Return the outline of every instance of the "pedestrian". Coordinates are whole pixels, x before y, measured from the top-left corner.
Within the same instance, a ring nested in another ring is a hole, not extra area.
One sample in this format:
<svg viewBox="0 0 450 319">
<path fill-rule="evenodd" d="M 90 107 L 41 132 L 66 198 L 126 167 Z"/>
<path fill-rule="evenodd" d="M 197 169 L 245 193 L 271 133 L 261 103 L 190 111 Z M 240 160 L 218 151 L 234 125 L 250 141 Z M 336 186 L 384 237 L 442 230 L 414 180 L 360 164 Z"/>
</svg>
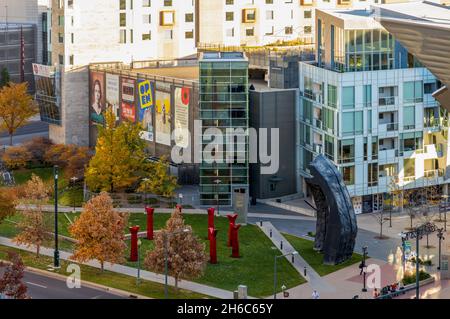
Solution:
<svg viewBox="0 0 450 319">
<path fill-rule="evenodd" d="M 376 299 L 379 295 L 378 289 L 376 288 L 374 288 L 373 293 L 373 297 Z"/>
<path fill-rule="evenodd" d="M 312 294 L 312 299 L 319 299 L 319 294 L 315 289 Z"/>
</svg>

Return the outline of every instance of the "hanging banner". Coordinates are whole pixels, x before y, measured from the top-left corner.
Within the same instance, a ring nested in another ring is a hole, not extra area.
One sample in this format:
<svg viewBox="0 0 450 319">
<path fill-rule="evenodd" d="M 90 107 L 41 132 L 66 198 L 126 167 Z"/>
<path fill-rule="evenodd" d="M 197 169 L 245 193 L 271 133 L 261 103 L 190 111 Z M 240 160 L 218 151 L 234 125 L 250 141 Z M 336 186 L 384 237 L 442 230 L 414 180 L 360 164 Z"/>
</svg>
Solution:
<svg viewBox="0 0 450 319">
<path fill-rule="evenodd" d="M 126 78 L 122 78 L 121 90 L 122 94 L 122 100 L 123 102 L 134 103 L 135 101 L 135 80 L 133 79 Z"/>
<path fill-rule="evenodd" d="M 90 72 L 90 86 L 91 84 L 90 93 L 90 117 L 91 123 L 95 124 L 99 124 L 103 125 L 105 120 L 104 121 L 105 102 L 104 73 L 96 72 Z"/>
<path fill-rule="evenodd" d="M 139 120 L 143 128 L 143 131 L 141 131 L 141 138 L 145 140 L 153 142 L 154 140 L 153 123 L 154 101 L 154 85 L 148 80 L 138 80 L 138 91 L 139 103 L 138 107 L 139 113 Z"/>
<path fill-rule="evenodd" d="M 121 118 L 128 121 L 135 122 L 136 118 L 135 109 L 135 105 L 123 102 L 122 101 L 121 108 Z"/>
<path fill-rule="evenodd" d="M 156 94 L 156 121 L 155 125 L 156 131 L 156 142 L 162 144 L 169 146 L 171 145 L 171 97 L 170 93 L 159 91 L 157 89 Z"/>
<path fill-rule="evenodd" d="M 106 108 L 109 109 L 110 107 L 116 117 L 116 121 L 119 121 L 120 117 L 119 108 L 119 77 L 118 75 L 110 74 L 106 73 Z"/>
<path fill-rule="evenodd" d="M 175 88 L 175 101 L 174 99 L 175 107 L 175 125 L 174 129 L 175 141 L 176 145 L 180 147 L 187 148 L 189 145 L 189 113 L 190 93 L 190 89 L 185 87 L 181 88 Z"/>
</svg>

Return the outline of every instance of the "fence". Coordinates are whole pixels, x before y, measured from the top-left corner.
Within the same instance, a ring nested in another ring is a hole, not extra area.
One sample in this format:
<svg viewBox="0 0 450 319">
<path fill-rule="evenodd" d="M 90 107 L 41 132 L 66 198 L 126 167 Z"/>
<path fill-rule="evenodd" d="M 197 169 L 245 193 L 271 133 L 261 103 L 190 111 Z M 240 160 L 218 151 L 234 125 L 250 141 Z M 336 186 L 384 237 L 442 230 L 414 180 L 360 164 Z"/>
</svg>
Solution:
<svg viewBox="0 0 450 319">
<path fill-rule="evenodd" d="M 133 207 L 137 208 L 147 205 L 151 206 L 155 208 L 173 208 L 177 203 L 175 197 L 167 197 L 159 196 L 154 194 L 140 193 L 108 193 L 113 200 L 113 206 L 118 208 Z M 96 196 L 100 193 L 90 191 L 85 188 L 84 191 L 84 201 L 87 201 Z"/>
</svg>

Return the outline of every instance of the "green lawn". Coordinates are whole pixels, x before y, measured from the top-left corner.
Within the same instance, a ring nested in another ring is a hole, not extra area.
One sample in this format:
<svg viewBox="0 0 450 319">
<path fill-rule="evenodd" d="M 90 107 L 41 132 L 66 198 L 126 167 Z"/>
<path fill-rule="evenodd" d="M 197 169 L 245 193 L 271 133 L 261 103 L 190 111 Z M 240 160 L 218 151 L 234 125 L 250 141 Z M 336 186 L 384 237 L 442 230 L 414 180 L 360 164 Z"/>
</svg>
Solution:
<svg viewBox="0 0 450 319">
<path fill-rule="evenodd" d="M 223 217 L 217 217 L 214 224 L 218 230 L 217 245 L 218 264 L 214 265 L 208 264 L 204 275 L 197 279 L 190 279 L 196 282 L 232 291 L 236 290 L 239 284 L 247 285 L 249 295 L 256 297 L 264 297 L 273 294 L 273 278 L 274 256 L 279 254 L 278 249 L 274 249 L 271 241 L 254 225 L 242 226 L 239 231 L 240 249 L 241 258 L 231 258 L 231 248 L 226 246 L 228 226 L 228 219 Z M 279 289 L 283 284 L 289 288 L 299 285 L 306 282 L 286 259 L 280 259 L 277 264 Z M 205 245 L 205 251 L 209 257 L 209 247 L 207 239 L 207 215 L 185 214 L 185 222 L 192 226 L 194 232 Z M 138 213 L 130 214 L 129 225 L 139 225 L 142 232 L 146 229 L 146 215 Z M 16 233 L 15 225 L 5 221 L 0 227 L 0 236 L 11 237 Z M 154 218 L 154 229 L 161 229 L 171 214 L 155 213 Z M 70 221 L 61 213 L 58 218 L 59 224 L 59 234 L 69 236 L 67 228 Z M 153 241 L 143 240 L 140 252 L 141 266 L 145 257 L 145 252 L 153 249 Z M 72 243 L 61 241 L 61 249 L 71 251 Z M 68 213 L 68 217 L 73 220 L 78 214 Z M 126 262 L 128 266 L 136 267 L 138 263 Z M 8 219 L 18 221 L 20 214 Z M 49 223 L 53 220 L 53 214 L 48 214 Z M 128 249 L 125 256 L 129 257 Z"/>
<path fill-rule="evenodd" d="M 102 272 L 98 269 L 90 266 L 80 265 L 81 273 L 81 280 L 99 284 L 152 298 L 156 298 L 160 299 L 164 298 L 164 285 L 149 281 L 143 280 L 137 285 L 135 277 L 115 273 L 108 271 Z M 52 258 L 43 256 L 36 258 L 34 254 L 20 250 L 10 248 L 4 246 L 0 246 L 0 259 L 7 260 L 7 250 L 13 250 L 21 254 L 21 256 L 25 265 L 31 267 L 46 270 L 53 262 Z M 176 293 L 174 288 L 169 286 L 168 291 L 168 297 L 171 299 L 194 299 L 209 298 L 208 296 L 181 289 Z M 61 268 L 54 272 L 64 275 L 70 275 L 66 271 L 67 267 L 69 264 L 67 261 L 61 260 Z"/>
<path fill-rule="evenodd" d="M 323 254 L 318 252 L 313 249 L 314 242 L 306 239 L 300 238 L 299 237 L 283 233 L 283 235 L 306 261 L 320 276 L 324 276 L 331 273 L 336 271 L 347 267 L 353 264 L 361 262 L 363 256 L 355 253 L 354 252 L 351 259 L 345 262 L 338 265 L 323 265 Z"/>
<path fill-rule="evenodd" d="M 53 168 L 49 167 L 44 168 L 21 169 L 12 171 L 16 184 L 21 185 L 21 184 L 25 184 L 31 177 L 33 173 L 38 176 L 44 181 L 50 181 L 53 177 Z"/>
</svg>

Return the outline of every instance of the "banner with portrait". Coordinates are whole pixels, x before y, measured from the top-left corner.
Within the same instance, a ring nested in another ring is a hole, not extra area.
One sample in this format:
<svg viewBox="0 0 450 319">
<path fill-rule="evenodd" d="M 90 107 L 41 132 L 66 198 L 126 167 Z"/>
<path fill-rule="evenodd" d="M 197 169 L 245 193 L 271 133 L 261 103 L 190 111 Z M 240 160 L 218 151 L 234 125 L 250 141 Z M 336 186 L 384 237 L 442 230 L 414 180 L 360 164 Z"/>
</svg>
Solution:
<svg viewBox="0 0 450 319">
<path fill-rule="evenodd" d="M 155 94 L 156 98 L 156 113 L 155 117 L 156 119 L 155 123 L 156 137 L 156 143 L 162 144 L 170 146 L 171 144 L 171 94 L 167 92 L 156 90 Z"/>
<path fill-rule="evenodd" d="M 174 129 L 175 137 L 175 144 L 180 147 L 187 148 L 189 145 L 189 115 L 190 93 L 190 89 L 186 87 L 181 88 L 175 88 L 175 96 L 174 100 L 175 108 L 175 115 L 174 113 L 175 121 Z"/>
<path fill-rule="evenodd" d="M 116 118 L 116 121 L 119 121 L 120 117 L 119 108 L 119 76 L 117 75 L 107 73 L 106 76 L 106 108 L 108 109 L 110 108 L 113 112 Z"/>
<path fill-rule="evenodd" d="M 138 106 L 139 120 L 143 128 L 143 131 L 141 131 L 141 138 L 147 141 L 154 141 L 153 121 L 154 105 L 154 84 L 148 80 L 138 79 Z"/>
<path fill-rule="evenodd" d="M 90 75 L 90 122 L 95 125 L 103 125 L 105 120 L 104 115 L 106 109 L 105 100 L 105 90 L 104 83 L 105 78 L 104 73 L 98 72 L 91 72 Z"/>
</svg>

